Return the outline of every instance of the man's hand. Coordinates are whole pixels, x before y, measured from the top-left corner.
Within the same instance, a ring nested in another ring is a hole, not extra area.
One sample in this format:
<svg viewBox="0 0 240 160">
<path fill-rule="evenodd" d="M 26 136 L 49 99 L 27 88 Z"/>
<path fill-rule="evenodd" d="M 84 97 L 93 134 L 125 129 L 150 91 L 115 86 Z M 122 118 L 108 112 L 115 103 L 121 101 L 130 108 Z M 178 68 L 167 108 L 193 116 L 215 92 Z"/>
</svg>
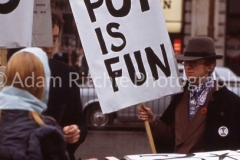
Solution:
<svg viewBox="0 0 240 160">
<path fill-rule="evenodd" d="M 155 117 L 151 109 L 147 107 L 142 104 L 137 107 L 138 112 L 138 116 L 139 120 L 148 121 L 150 122 L 148 123 L 152 123 L 154 121 Z"/>
<path fill-rule="evenodd" d="M 67 142 L 68 143 L 75 143 L 79 140 L 80 136 L 80 131 L 77 125 L 71 125 L 69 126 L 65 126 L 63 129 L 64 135 Z"/>
</svg>

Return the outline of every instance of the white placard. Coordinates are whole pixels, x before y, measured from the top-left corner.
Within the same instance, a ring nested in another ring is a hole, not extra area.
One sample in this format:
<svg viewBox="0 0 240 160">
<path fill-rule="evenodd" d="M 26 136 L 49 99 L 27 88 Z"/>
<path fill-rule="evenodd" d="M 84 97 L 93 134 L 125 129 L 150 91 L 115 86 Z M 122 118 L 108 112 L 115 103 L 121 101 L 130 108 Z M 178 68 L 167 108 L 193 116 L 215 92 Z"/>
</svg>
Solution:
<svg viewBox="0 0 240 160">
<path fill-rule="evenodd" d="M 33 37 L 32 46 L 37 47 L 52 47 L 53 45 L 52 29 L 51 12 L 50 0 L 35 0 L 34 7 L 33 26 Z"/>
<path fill-rule="evenodd" d="M 0 0 L 0 34 L 0 48 L 12 48 L 23 47 L 27 47 L 31 46 L 32 42 L 32 37 L 33 13 L 34 1 L 32 0 Z"/>
<path fill-rule="evenodd" d="M 89 0 L 70 0 L 71 6 L 78 29 L 91 73 L 103 113 L 110 113 L 139 103 L 157 99 L 164 96 L 180 92 L 182 91 L 182 87 L 180 87 L 179 82 L 178 73 L 172 47 L 166 27 L 162 11 L 161 2 L 152 0 Z M 135 75 L 135 70 L 137 74 Z"/>
<path fill-rule="evenodd" d="M 161 160 L 165 160 L 169 159 L 174 160 L 200 160 L 204 159 L 209 160 L 217 160 L 221 159 L 228 160 L 235 160 L 240 158 L 240 154 L 239 151 L 223 150 L 219 150 L 221 151 L 203 152 L 198 152 L 190 154 L 150 154 L 132 155 L 126 155 L 124 158 L 128 160 L 157 160 L 155 159 Z"/>
</svg>

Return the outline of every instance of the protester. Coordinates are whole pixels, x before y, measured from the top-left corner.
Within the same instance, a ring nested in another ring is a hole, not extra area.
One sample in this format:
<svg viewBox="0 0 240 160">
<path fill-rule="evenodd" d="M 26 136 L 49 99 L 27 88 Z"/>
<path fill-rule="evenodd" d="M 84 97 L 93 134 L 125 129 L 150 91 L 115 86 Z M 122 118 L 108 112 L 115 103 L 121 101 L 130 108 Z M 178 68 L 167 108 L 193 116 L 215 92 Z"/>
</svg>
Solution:
<svg viewBox="0 0 240 160">
<path fill-rule="evenodd" d="M 44 52 L 39 48 L 26 48 L 16 53 L 10 60 L 7 65 L 5 74 L 6 76 L 4 81 L 5 85 L 0 93 L 0 159 L 29 160 L 43 159 L 54 160 L 56 159 L 61 160 L 67 160 L 69 159 L 66 147 L 66 142 L 61 128 L 57 125 L 56 121 L 49 117 L 43 116 L 41 114 L 47 107 L 48 96 L 49 92 L 49 84 L 47 80 L 50 76 L 50 71 L 48 63 L 48 59 L 45 52 Z"/>
<path fill-rule="evenodd" d="M 67 149 L 71 160 L 75 160 L 74 154 L 79 145 L 84 142 L 85 138 L 87 134 L 87 128 L 84 122 L 82 111 L 82 106 L 80 96 L 80 89 L 76 83 L 76 79 L 78 79 L 78 74 L 74 68 L 68 65 L 58 61 L 52 59 L 52 56 L 55 50 L 58 43 L 59 34 L 63 24 L 62 18 L 57 14 L 52 13 L 52 17 L 53 37 L 54 43 L 53 47 L 49 48 L 44 48 L 49 58 L 49 64 L 51 72 L 50 94 L 49 95 L 48 108 L 44 114 L 51 116 L 56 119 L 58 123 L 63 129 L 65 137 L 67 141 Z"/>
<path fill-rule="evenodd" d="M 216 60 L 223 57 L 219 55 L 216 55 L 215 51 L 214 42 L 211 38 L 205 37 L 194 37 L 189 39 L 189 42 L 183 55 L 176 55 L 176 59 L 183 62 L 185 71 L 188 81 L 184 87 L 183 93 L 174 95 L 169 106 L 160 118 L 155 117 L 150 108 L 143 106 L 138 106 L 138 116 L 140 120 L 147 121 L 151 124 L 151 128 L 157 151 L 160 152 L 191 153 L 196 152 L 222 150 L 234 150 L 240 148 L 240 98 L 232 92 L 227 89 L 221 82 L 216 81 L 210 76 L 216 65 Z"/>
</svg>

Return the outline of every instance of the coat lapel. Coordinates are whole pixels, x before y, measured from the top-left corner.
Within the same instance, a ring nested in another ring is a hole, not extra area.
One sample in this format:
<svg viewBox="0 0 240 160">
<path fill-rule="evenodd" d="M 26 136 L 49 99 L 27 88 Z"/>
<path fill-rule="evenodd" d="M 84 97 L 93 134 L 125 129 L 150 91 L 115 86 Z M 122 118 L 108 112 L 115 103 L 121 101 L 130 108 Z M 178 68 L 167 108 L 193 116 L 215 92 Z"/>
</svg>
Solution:
<svg viewBox="0 0 240 160">
<path fill-rule="evenodd" d="M 177 145 L 181 144 L 187 140 L 203 123 L 205 121 L 206 115 L 202 115 L 200 112 L 200 111 L 199 109 L 190 123 L 188 119 L 188 125 L 182 135 L 181 139 L 177 144 Z"/>
<path fill-rule="evenodd" d="M 187 126 L 185 127 L 181 127 L 185 130 L 182 133 L 180 140 L 176 142 L 176 145 L 180 145 L 181 144 L 190 138 L 193 133 L 204 123 L 205 123 L 206 115 L 207 114 L 202 114 L 201 111 L 202 108 L 205 107 L 207 108 L 209 99 L 212 99 L 212 93 L 216 90 L 215 88 L 217 87 L 214 87 L 209 93 L 207 97 L 206 101 L 204 105 L 199 107 L 198 110 L 194 116 L 191 122 L 189 120 L 188 112 L 189 112 L 188 108 L 189 104 L 189 99 L 184 96 L 185 98 L 184 102 L 185 104 L 188 103 L 182 107 L 182 112 L 183 114 L 181 119 L 180 124 L 182 124 L 182 126 Z M 187 95 L 189 95 L 189 91 L 187 91 Z M 188 107 L 184 107 L 186 106 Z"/>
</svg>

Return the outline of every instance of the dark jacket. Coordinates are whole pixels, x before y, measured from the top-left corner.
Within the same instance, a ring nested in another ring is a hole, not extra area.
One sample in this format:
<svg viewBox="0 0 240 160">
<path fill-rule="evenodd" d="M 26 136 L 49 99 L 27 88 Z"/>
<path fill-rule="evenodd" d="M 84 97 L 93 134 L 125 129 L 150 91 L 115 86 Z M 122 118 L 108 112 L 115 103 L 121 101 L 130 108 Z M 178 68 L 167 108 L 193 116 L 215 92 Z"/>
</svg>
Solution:
<svg viewBox="0 0 240 160">
<path fill-rule="evenodd" d="M 81 130 L 80 134 L 80 138 L 78 142 L 74 144 L 67 144 L 67 148 L 71 159 L 75 159 L 73 154 L 80 144 L 84 141 L 87 134 L 87 130 L 82 113 L 82 106 L 80 96 L 80 89 L 76 83 L 77 74 L 73 67 L 58 61 L 49 58 L 49 64 L 51 72 L 50 90 L 49 96 L 48 107 L 44 114 L 55 118 L 59 125 L 62 127 L 69 125 L 76 124 L 79 128 Z"/>
<path fill-rule="evenodd" d="M 0 159 L 3 160 L 68 160 L 68 154 L 66 150 L 66 142 L 61 129 L 53 119 L 49 117 L 41 117 L 46 125 L 41 127 L 31 118 L 28 111 L 18 110 L 2 110 L 1 120 L 0 125 Z"/>
<path fill-rule="evenodd" d="M 53 59 L 56 60 L 60 61 L 64 63 L 68 63 L 68 61 L 66 53 L 62 53 L 61 57 L 57 52 L 55 55 L 54 53 Z"/>
<path fill-rule="evenodd" d="M 203 136 L 198 138 L 203 138 L 203 145 L 204 151 L 227 150 L 232 149 L 230 150 L 240 149 L 240 126 L 240 99 L 237 95 L 230 91 L 225 87 L 223 87 L 217 91 L 213 92 L 212 95 L 213 100 L 209 100 L 207 106 L 207 110 L 205 118 L 199 118 L 203 124 L 198 123 L 199 127 L 204 125 Z M 175 115 L 176 108 L 182 101 L 185 92 L 173 96 L 173 98 L 169 106 L 164 113 L 161 118 L 158 124 L 153 127 L 153 135 L 155 142 L 156 147 L 158 152 L 173 152 L 176 147 L 176 128 L 180 128 L 174 124 L 176 124 L 175 118 L 176 114 Z M 227 127 L 230 133 L 225 137 L 221 137 L 218 132 L 219 128 L 223 126 Z M 161 131 L 169 134 L 161 135 L 166 137 L 159 138 L 159 133 Z M 165 129 L 164 131 L 160 129 L 156 129 L 160 125 L 164 125 Z M 186 90 L 188 86 L 185 86 L 184 90 Z M 195 130 L 198 131 L 198 125 Z M 184 114 L 181 116 L 189 116 Z M 184 139 L 190 138 L 189 136 Z M 156 130 L 159 130 L 157 134 Z M 186 134 L 183 136 L 187 136 Z M 188 102 L 187 105 L 188 108 Z"/>
</svg>

